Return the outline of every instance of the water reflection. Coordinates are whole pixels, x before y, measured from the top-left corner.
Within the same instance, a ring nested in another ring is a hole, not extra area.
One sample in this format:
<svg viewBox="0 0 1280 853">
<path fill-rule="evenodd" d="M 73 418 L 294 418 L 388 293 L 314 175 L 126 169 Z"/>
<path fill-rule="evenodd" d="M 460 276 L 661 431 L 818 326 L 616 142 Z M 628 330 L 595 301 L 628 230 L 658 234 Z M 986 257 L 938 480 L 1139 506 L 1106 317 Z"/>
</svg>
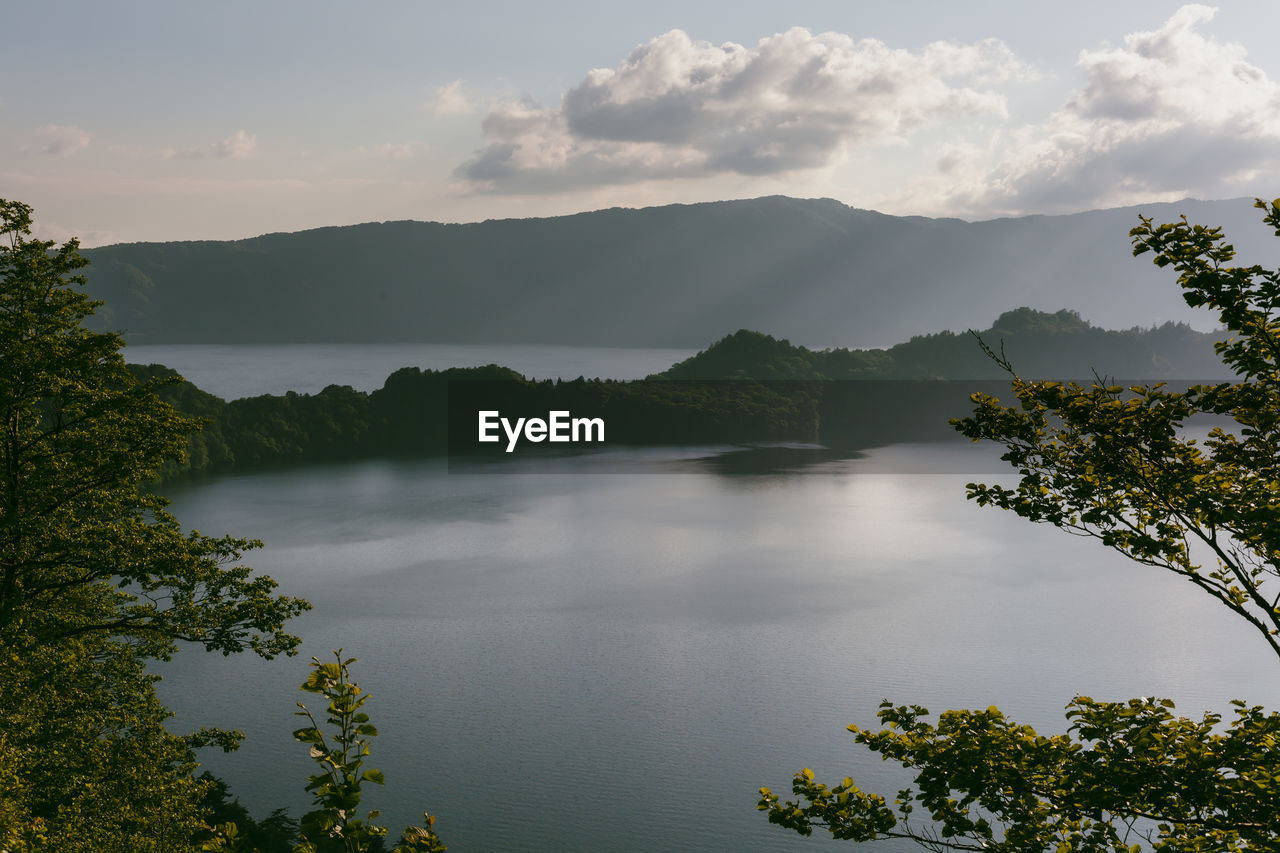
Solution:
<svg viewBox="0 0 1280 853">
<path fill-rule="evenodd" d="M 859 452 L 833 450 L 819 445 L 803 445 L 784 444 L 746 447 L 700 457 L 696 461 L 714 473 L 730 476 L 811 472 L 814 467 L 831 462 L 858 458 L 864 455 Z"/>
<path fill-rule="evenodd" d="M 964 484 L 976 471 L 1000 469 L 966 444 L 901 445 L 834 459 L 808 448 L 734 450 L 719 462 L 710 448 L 624 450 L 535 470 L 519 465 L 482 474 L 452 473 L 444 461 L 376 462 L 223 478 L 172 492 L 177 518 L 205 532 L 260 537 L 268 543 L 250 562 L 316 606 L 296 624 L 306 656 L 341 647 L 362 660 L 357 669 L 381 733 L 371 765 L 385 770 L 390 784 L 377 800 L 393 825 L 411 822 L 424 806 L 441 815 L 440 831 L 456 850 L 809 850 L 826 845 L 771 828 L 753 809 L 758 785 L 784 790 L 793 771 L 808 765 L 827 778 L 853 774 L 874 790 L 897 791 L 893 770 L 852 746 L 845 724 L 872 725 L 881 698 L 941 708 L 1001 706 L 1009 715 L 1051 731 L 1063 731 L 1062 707 L 1077 692 L 1101 698 L 1171 695 L 1185 712 L 1224 707 L 1230 697 L 1280 705 L 1280 689 L 1256 676 L 1271 663 L 1251 633 L 1190 586 L 1085 542 L 964 501 Z M 246 801 L 303 810 L 307 758 L 289 738 L 304 665 L 297 659 L 268 662 L 185 653 L 163 671 L 162 694 L 179 713 L 176 726 L 219 725 L 245 729 L 251 739 L 240 755 L 208 759 Z"/>
</svg>

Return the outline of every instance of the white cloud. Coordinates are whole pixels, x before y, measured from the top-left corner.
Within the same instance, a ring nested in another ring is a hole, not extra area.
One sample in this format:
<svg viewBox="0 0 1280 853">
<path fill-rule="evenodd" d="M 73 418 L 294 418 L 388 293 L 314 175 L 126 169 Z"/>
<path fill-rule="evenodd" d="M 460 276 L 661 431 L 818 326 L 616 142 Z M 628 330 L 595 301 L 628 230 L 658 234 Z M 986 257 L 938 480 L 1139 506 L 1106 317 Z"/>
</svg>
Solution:
<svg viewBox="0 0 1280 853">
<path fill-rule="evenodd" d="M 1218 198 L 1252 193 L 1258 181 L 1280 182 L 1280 86 L 1247 60 L 1242 45 L 1216 41 L 1201 34 L 1197 27 L 1211 20 L 1217 10 L 1200 4 L 1183 6 L 1157 30 L 1126 35 L 1123 46 L 1081 51 L 1078 63 L 1086 78 L 1084 85 L 1042 123 L 1020 128 L 1007 135 L 995 165 L 984 172 L 969 170 L 967 182 L 948 181 L 951 207 L 977 213 L 1052 212 L 1194 196 Z"/>
<path fill-rule="evenodd" d="M 411 159 L 421 150 L 426 147 L 420 143 L 383 143 L 372 147 L 371 152 L 377 157 L 386 159 L 399 160 Z"/>
<path fill-rule="evenodd" d="M 459 79 L 438 87 L 435 92 L 433 111 L 436 116 L 451 116 L 471 114 L 474 110 L 469 98 L 463 90 L 463 81 Z"/>
<path fill-rule="evenodd" d="M 88 147 L 91 139 L 90 134 L 83 129 L 75 126 L 56 125 L 50 124 L 37 129 L 35 136 L 37 147 L 43 153 L 54 156 L 65 156 L 76 152 Z"/>
<path fill-rule="evenodd" d="M 179 149 L 166 149 L 163 153 L 166 158 L 199 159 L 207 157 L 241 159 L 253 157 L 257 155 L 257 137 L 243 130 L 238 130 L 233 134 L 210 144 Z"/>
<path fill-rule="evenodd" d="M 763 176 L 831 166 L 852 146 L 899 141 L 916 130 L 947 121 L 1005 115 L 1005 98 L 989 86 L 1027 73 L 1004 44 L 994 39 L 968 45 L 939 42 L 916 52 L 890 48 L 881 41 L 796 29 L 760 40 L 754 47 L 693 41 L 676 29 L 637 47 L 617 68 L 594 69 L 552 109 L 527 100 L 506 100 L 494 106 L 482 123 L 487 145 L 457 171 L 475 189 L 503 192 L 554 191 L 576 186 L 631 183 L 663 178 L 698 178 L 721 174 Z"/>
<path fill-rule="evenodd" d="M 217 142 L 212 145 L 212 152 L 215 157 L 224 158 L 246 158 L 254 156 L 257 151 L 257 137 L 243 130 L 239 130 L 230 136 Z"/>
</svg>

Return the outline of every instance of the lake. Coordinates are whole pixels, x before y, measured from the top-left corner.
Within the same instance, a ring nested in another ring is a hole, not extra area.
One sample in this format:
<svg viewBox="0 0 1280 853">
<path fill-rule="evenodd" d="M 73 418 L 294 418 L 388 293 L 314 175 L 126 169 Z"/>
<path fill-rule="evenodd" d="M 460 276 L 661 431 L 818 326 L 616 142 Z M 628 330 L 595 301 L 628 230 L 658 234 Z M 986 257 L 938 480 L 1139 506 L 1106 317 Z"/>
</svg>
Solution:
<svg viewBox="0 0 1280 853">
<path fill-rule="evenodd" d="M 715 851 L 849 849 L 823 838 L 804 839 L 772 826 L 754 809 L 759 785 L 786 792 L 793 773 L 808 765 L 829 782 L 850 774 L 867 788 L 892 796 L 903 777 L 852 743 L 846 724 L 873 726 L 881 698 L 941 709 L 997 705 L 1014 718 L 1054 733 L 1066 729 L 1061 708 L 1077 693 L 1110 700 L 1153 694 L 1174 698 L 1183 714 L 1225 708 L 1230 698 L 1280 705 L 1269 653 L 1244 624 L 1188 584 L 1055 530 L 966 502 L 963 484 L 976 477 L 1009 480 L 989 448 L 960 444 L 897 445 L 775 471 L 717 463 L 730 448 L 620 450 L 451 474 L 442 461 L 375 462 L 230 476 L 168 489 L 176 515 L 189 529 L 261 538 L 267 545 L 246 560 L 316 607 L 292 625 L 304 640 L 302 656 L 270 662 L 185 651 L 162 672 L 161 696 L 177 711 L 176 731 L 205 724 L 241 728 L 249 736 L 239 753 L 205 757 L 260 817 L 277 805 L 305 811 L 306 750 L 291 739 L 299 693 L 309 658 L 339 647 L 359 660 L 353 674 L 372 697 L 367 708 L 380 731 L 368 765 L 384 770 L 389 784 L 368 797 L 395 834 L 425 808 L 439 816 L 438 830 L 453 851 Z"/>
</svg>

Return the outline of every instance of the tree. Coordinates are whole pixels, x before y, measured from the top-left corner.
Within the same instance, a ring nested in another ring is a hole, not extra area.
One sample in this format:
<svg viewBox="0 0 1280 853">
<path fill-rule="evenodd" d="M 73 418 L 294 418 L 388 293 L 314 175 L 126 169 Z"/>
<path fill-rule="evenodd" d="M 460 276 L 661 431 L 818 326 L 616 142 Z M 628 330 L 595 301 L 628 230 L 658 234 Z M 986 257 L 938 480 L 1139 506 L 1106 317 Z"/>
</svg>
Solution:
<svg viewBox="0 0 1280 853">
<path fill-rule="evenodd" d="M 159 399 L 154 390 L 166 380 L 137 382 L 125 366 L 118 335 L 89 332 L 81 323 L 96 306 L 76 287 L 85 281 L 76 271 L 86 266 L 74 240 L 56 249 L 51 242 L 30 240 L 30 207 L 0 200 L 0 231 L 10 245 L 0 247 L 0 349 L 4 366 L 0 378 L 0 636 L 5 641 L 21 636 L 45 643 L 89 633 L 126 640 L 143 656 L 168 658 L 176 640 L 188 640 L 227 654 L 249 648 L 267 657 L 292 650 L 299 640 L 281 630 L 283 623 L 308 605 L 296 599 L 272 596 L 275 582 L 234 563 L 255 541 L 184 534 L 165 509 L 166 501 L 145 488 L 163 463 L 184 453 L 188 436 L 200 426 Z"/>
<path fill-rule="evenodd" d="M 297 716 L 304 717 L 309 724 L 293 732 L 296 741 L 308 746 L 311 758 L 319 765 L 319 771 L 308 777 L 307 791 L 312 793 L 315 808 L 300 819 L 294 853 L 380 853 L 388 829 L 373 822 L 381 813 L 372 809 L 363 820 L 357 814 L 365 783 L 386 784 L 382 771 L 362 768 L 370 751 L 369 739 L 379 734 L 364 707 L 370 697 L 350 678 L 350 667 L 357 659 L 342 657 L 342 650 L 336 650 L 333 663 L 311 658 L 312 672 L 299 688 L 327 700 L 325 721 L 331 731 L 327 734 L 307 707 L 299 701 Z M 423 825 L 406 827 L 391 853 L 444 853 L 447 848 L 433 829 L 435 817 L 425 812 Z M 223 853 L 249 853 L 252 843 L 233 820 L 215 827 L 215 836 L 206 842 L 203 849 Z"/>
<path fill-rule="evenodd" d="M 182 455 L 199 422 L 182 417 L 155 394 L 163 380 L 138 382 L 125 366 L 118 335 L 89 332 L 82 324 L 96 305 L 82 293 L 84 260 L 74 239 L 61 246 L 30 238 L 31 207 L 0 199 L 0 733 L 0 777 L 13 773 L 18 783 L 0 792 L 0 838 L 39 850 L 187 850 L 191 830 L 200 824 L 198 801 L 204 785 L 190 777 L 193 747 L 209 743 L 232 746 L 234 735 L 209 731 L 182 738 L 164 730 L 167 712 L 155 697 L 146 661 L 170 658 L 181 640 L 228 654 L 249 649 L 265 657 L 293 652 L 299 640 L 283 630 L 284 621 L 310 606 L 302 600 L 274 595 L 275 582 L 235 563 L 255 541 L 183 532 L 162 498 L 147 489 L 161 465 Z"/>
<path fill-rule="evenodd" d="M 155 695 L 153 678 L 127 645 L 83 636 L 56 644 L 28 647 L 17 653 L 10 647 L 0 683 L 0 781 L 9 773 L 12 781 L 0 787 L 0 848 L 11 852 L 54 850 L 69 853 L 166 853 L 192 850 L 205 822 L 201 798 L 206 784 L 191 777 L 196 765 L 193 749 L 210 744 L 230 745 L 231 735 L 209 731 L 183 737 L 169 732 L 163 723 L 170 715 Z"/>
<path fill-rule="evenodd" d="M 369 812 L 367 822 L 358 818 L 354 811 L 361 801 L 363 783 L 386 784 L 382 771 L 361 769 L 369 752 L 369 739 L 379 734 L 363 707 L 369 698 L 350 677 L 349 667 L 357 659 L 344 657 L 338 649 L 333 663 L 323 663 L 312 657 L 312 672 L 300 689 L 322 696 L 327 702 L 327 724 L 335 730 L 328 738 L 305 705 L 299 703 L 298 716 L 305 717 L 309 725 L 294 731 L 295 739 L 310 747 L 310 754 L 321 770 L 308 779 L 307 790 L 313 793 L 315 808 L 301 819 L 302 836 L 296 853 L 317 853 L 316 841 L 326 838 L 340 839 L 345 853 L 366 853 L 375 841 L 385 837 L 387 830 L 371 822 L 379 816 L 378 810 Z M 436 818 L 424 812 L 424 825 L 406 827 L 392 853 L 443 853 L 447 848 L 432 829 Z"/>
<path fill-rule="evenodd" d="M 1274 654 L 1280 652 L 1280 444 L 1280 271 L 1229 265 L 1235 254 L 1219 229 L 1190 224 L 1156 224 L 1146 217 L 1131 232 L 1135 255 L 1152 252 L 1157 266 L 1174 268 L 1188 305 L 1215 308 L 1232 337 L 1215 348 L 1239 380 L 1170 391 L 1164 384 L 1125 389 L 1102 380 L 1087 386 L 1021 379 L 1003 357 L 987 350 L 1011 374 L 1015 406 L 987 395 L 973 395 L 974 413 L 954 423 L 966 437 L 999 442 L 1021 477 L 1016 489 L 970 483 L 968 498 L 1098 541 L 1139 563 L 1163 569 L 1192 583 L 1251 625 Z M 1280 849 L 1280 714 L 1238 702 L 1228 726 L 1214 713 L 1195 720 L 1173 716 L 1170 702 L 1151 698 L 1109 703 L 1078 696 L 1067 706 L 1068 734 L 1048 738 L 1006 719 L 998 710 L 945 712 L 931 725 L 924 707 L 883 704 L 878 718 L 892 728 L 874 733 L 850 726 L 857 742 L 916 771 L 914 786 L 899 792 L 893 806 L 847 779 L 834 786 L 823 785 L 807 769 L 796 776 L 789 802 L 762 788 L 759 806 L 776 823 L 806 835 L 820 827 L 845 840 L 907 838 L 933 850 L 1131 850 L 1138 840 L 1164 851 Z M 1214 428 L 1204 442 L 1185 437 L 1181 428 L 1197 414 L 1228 420 L 1229 428 Z M 1256 203 L 1280 237 L 1279 200 Z M 922 824 L 915 815 L 917 805 L 929 815 Z"/>
</svg>

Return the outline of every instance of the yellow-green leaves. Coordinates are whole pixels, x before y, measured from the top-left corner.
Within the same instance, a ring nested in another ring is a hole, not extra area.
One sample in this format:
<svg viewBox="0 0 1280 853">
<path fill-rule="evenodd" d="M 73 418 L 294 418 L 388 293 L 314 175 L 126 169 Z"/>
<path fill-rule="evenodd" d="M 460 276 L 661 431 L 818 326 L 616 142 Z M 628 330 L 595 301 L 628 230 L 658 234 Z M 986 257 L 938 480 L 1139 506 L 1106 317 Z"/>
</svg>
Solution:
<svg viewBox="0 0 1280 853">
<path fill-rule="evenodd" d="M 258 544 L 250 540 L 185 533 L 150 486 L 159 468 L 183 455 L 200 422 L 182 416 L 156 394 L 165 380 L 139 380 L 124 364 L 119 335 L 91 332 L 83 323 L 97 305 L 83 293 L 85 262 L 74 239 L 62 245 L 31 238 L 32 210 L 23 203 L 0 200 L 0 471 L 0 679 L 0 731 L 8 735 L 5 748 L 22 769 L 24 786 L 0 785 L 41 826 L 41 850 L 179 853 L 197 849 L 204 784 L 191 777 L 194 747 L 214 743 L 227 747 L 237 739 L 231 732 L 176 736 L 164 730 L 165 711 L 145 670 L 149 659 L 169 659 L 183 639 L 224 654 L 250 649 L 266 657 L 290 652 L 298 642 L 283 625 L 307 603 L 274 594 L 275 582 L 238 563 L 242 553 Z M 0 850 L 8 842 L 0 825 Z"/>
<path fill-rule="evenodd" d="M 1003 444 L 1003 457 L 1020 476 L 1017 487 L 969 483 L 969 499 L 1092 538 L 1140 563 L 1188 580 L 1247 622 L 1280 660 L 1280 271 L 1230 265 L 1236 252 L 1219 229 L 1180 222 L 1157 225 L 1145 218 L 1131 232 L 1135 256 L 1152 252 L 1155 265 L 1174 269 L 1188 305 L 1213 307 L 1232 336 L 1215 347 L 1238 380 L 1174 389 L 1165 384 L 1127 387 L 1102 379 L 1086 384 L 1023 380 L 1002 354 L 981 343 L 985 352 L 1012 376 L 1013 405 L 975 393 L 972 414 L 953 423 L 969 439 Z M 1068 734 L 1045 737 L 1004 717 L 999 710 L 943 712 L 932 725 L 918 706 L 881 705 L 879 732 L 849 726 L 857 742 L 915 772 L 913 786 L 899 793 L 894 810 L 847 779 L 830 789 L 806 770 L 794 777 L 790 802 L 762 788 L 759 804 L 773 822 L 808 836 L 816 827 L 848 840 L 911 839 L 930 850 L 1045 851 L 1221 851 L 1280 850 L 1280 715 L 1237 701 L 1231 723 L 1209 713 L 1198 720 L 1174 716 L 1172 701 L 1144 698 L 1110 704 L 1079 696 L 1067 707 Z M 1188 422 L 1204 415 L 1229 423 L 1200 442 L 1185 437 Z M 1256 203 L 1280 237 L 1280 200 Z"/>
<path fill-rule="evenodd" d="M 361 769 L 370 750 L 368 739 L 378 734 L 368 714 L 361 710 L 369 698 L 350 677 L 349 666 L 357 662 L 355 658 L 343 658 L 339 650 L 334 652 L 334 662 L 322 662 L 313 656 L 310 673 L 299 689 L 322 696 L 327 702 L 327 722 L 333 730 L 327 738 L 305 705 L 298 703 L 297 716 L 305 717 L 310 724 L 293 732 L 295 739 L 310 746 L 310 756 L 321 769 L 308 778 L 306 790 L 313 793 L 314 809 L 302 817 L 300 841 L 294 853 L 303 853 L 315 849 L 315 840 L 322 838 L 341 839 L 345 853 L 363 853 L 386 834 L 386 828 L 372 823 L 380 813 L 373 809 L 363 820 L 355 815 L 361 801 L 363 782 L 385 785 L 384 773 L 375 769 Z M 447 849 L 433 830 L 434 818 L 426 814 L 424 827 L 408 827 L 392 853 L 440 853 Z"/>
<path fill-rule="evenodd" d="M 879 838 L 950 839 L 933 849 L 979 849 L 1017 853 L 1030 850 L 1128 851 L 1133 836 L 1144 837 L 1159 851 L 1226 851 L 1275 848 L 1276 803 L 1280 801 L 1280 716 L 1238 702 L 1235 718 L 1224 731 L 1219 715 L 1207 714 L 1198 721 L 1172 715 L 1173 702 L 1155 698 L 1108 704 L 1079 696 L 1066 708 L 1070 734 L 1046 737 L 1008 719 L 994 706 L 982 711 L 947 711 L 932 725 L 915 710 L 884 703 L 879 714 L 884 730 L 858 732 L 856 741 L 917 772 L 914 786 L 899 793 L 893 810 L 881 798 L 861 792 L 850 777 L 830 788 L 806 770 L 796 775 L 792 788 L 795 800 L 783 801 L 765 787 L 757 807 L 768 812 L 770 821 L 807 835 L 822 827 L 835 837 L 862 842 Z M 933 823 L 925 826 L 915 824 L 913 804 L 922 807 Z M 1157 819 L 1163 827 L 1135 824 L 1141 816 Z"/>
</svg>

